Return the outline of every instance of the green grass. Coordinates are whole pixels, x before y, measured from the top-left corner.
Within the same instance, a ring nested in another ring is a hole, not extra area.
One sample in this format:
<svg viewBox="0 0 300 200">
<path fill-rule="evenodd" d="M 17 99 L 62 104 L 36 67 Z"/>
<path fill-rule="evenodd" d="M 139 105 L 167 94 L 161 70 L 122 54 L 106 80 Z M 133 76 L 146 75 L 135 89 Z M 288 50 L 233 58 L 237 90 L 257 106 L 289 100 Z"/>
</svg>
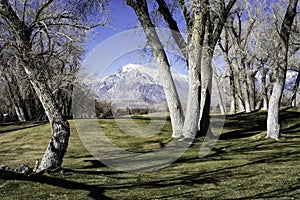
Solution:
<svg viewBox="0 0 300 200">
<path fill-rule="evenodd" d="M 299 111 L 282 111 L 282 138 L 278 141 L 264 138 L 266 113 L 258 112 L 250 114 L 240 114 L 227 117 L 221 137 L 208 156 L 200 159 L 198 156 L 202 137 L 175 162 L 168 166 L 156 171 L 138 174 L 122 172 L 107 167 L 91 156 L 81 143 L 74 125 L 74 121 L 70 121 L 72 134 L 70 140 L 70 144 L 61 170 L 28 180 L 10 180 L 0 179 L 0 199 L 133 199 L 278 199 L 300 199 L 300 130 Z M 30 125 L 30 124 L 0 127 L 0 164 L 5 164 L 14 167 L 24 164 L 34 166 L 35 161 L 41 158 L 50 138 L 50 128 L 48 124 Z M 100 120 L 100 125 L 109 139 L 123 150 L 135 152 L 148 152 L 160 148 L 170 142 L 171 126 L 168 120 L 159 134 L 148 138 L 136 138 L 123 133 L 112 119 L 107 120 Z M 135 123 L 145 127 L 150 121 L 141 116 L 135 118 Z"/>
</svg>

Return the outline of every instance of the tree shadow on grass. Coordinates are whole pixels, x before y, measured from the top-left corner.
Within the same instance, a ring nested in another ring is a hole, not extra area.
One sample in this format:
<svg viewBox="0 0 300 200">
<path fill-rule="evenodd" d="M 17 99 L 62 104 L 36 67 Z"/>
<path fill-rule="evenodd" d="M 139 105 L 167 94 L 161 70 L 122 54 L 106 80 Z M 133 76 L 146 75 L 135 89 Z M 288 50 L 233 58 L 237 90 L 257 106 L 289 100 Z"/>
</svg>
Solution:
<svg viewBox="0 0 300 200">
<path fill-rule="evenodd" d="M 29 181 L 44 184 L 46 184 L 50 185 L 67 189 L 76 190 L 84 190 L 90 192 L 89 195 L 92 198 L 96 200 L 108 199 L 112 199 L 102 194 L 104 193 L 104 189 L 96 185 L 89 185 L 84 183 L 80 183 L 63 179 L 44 175 L 37 175 L 27 176 L 20 174 L 12 172 L 6 172 L 4 173 L 0 171 L 0 179 L 9 180 L 14 180 Z"/>
<path fill-rule="evenodd" d="M 38 122 L 32 123 L 24 122 L 26 123 L 22 122 L 16 122 L 18 123 L 8 124 L 0 124 L 0 134 L 3 133 L 15 131 L 22 130 L 35 127 L 44 124 L 49 123 L 47 122 Z M 5 129 L 3 130 L 1 130 L 1 127 L 5 127 Z M 20 127 L 17 127 L 18 126 Z"/>
</svg>

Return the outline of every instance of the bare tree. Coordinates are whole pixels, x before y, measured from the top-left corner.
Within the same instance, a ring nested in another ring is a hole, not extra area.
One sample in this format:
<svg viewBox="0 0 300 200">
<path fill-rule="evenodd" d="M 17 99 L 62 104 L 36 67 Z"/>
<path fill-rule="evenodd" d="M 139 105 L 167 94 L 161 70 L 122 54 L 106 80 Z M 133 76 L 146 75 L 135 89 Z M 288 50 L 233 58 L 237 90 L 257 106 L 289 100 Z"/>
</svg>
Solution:
<svg viewBox="0 0 300 200">
<path fill-rule="evenodd" d="M 87 2 L 79 0 L 73 1 L 46 0 L 37 2 L 28 0 L 22 1 L 15 1 L 15 4 L 11 4 L 9 0 L 0 0 L 0 15 L 2 24 L 6 29 L 5 36 L 2 40 L 7 42 L 11 52 L 26 75 L 43 106 L 52 128 L 52 137 L 40 164 L 39 170 L 47 170 L 61 166 L 68 145 L 68 141 L 70 134 L 70 130 L 68 122 L 62 115 L 62 111 L 58 104 L 57 100 L 52 92 L 48 80 L 52 77 L 47 74 L 51 69 L 51 65 L 60 60 L 59 56 L 63 54 L 68 43 L 76 43 L 80 39 L 84 37 L 86 31 L 96 25 L 90 16 L 89 10 L 93 14 L 94 10 L 100 11 L 99 6 L 103 6 L 97 1 L 91 1 Z"/>
<path fill-rule="evenodd" d="M 285 82 L 286 74 L 288 63 L 289 39 L 290 39 L 291 30 L 296 13 L 297 6 L 298 0 L 290 0 L 284 17 L 281 26 L 279 33 L 280 38 L 278 42 L 277 51 L 278 53 L 276 63 L 276 67 L 274 73 L 276 79 L 274 83 L 273 90 L 270 98 L 269 105 L 269 109 L 267 119 L 267 138 L 279 139 L 280 135 L 279 112 L 281 98 L 283 91 Z"/>
<path fill-rule="evenodd" d="M 165 21 L 167 26 L 172 31 L 172 38 L 186 60 L 189 74 L 189 84 L 188 101 L 184 118 L 183 113 L 177 93 L 176 88 L 171 85 L 174 85 L 172 77 L 169 70 L 170 66 L 167 60 L 166 54 L 154 28 L 153 30 L 154 25 L 151 20 L 149 8 L 146 0 L 133 1 L 127 0 L 126 3 L 134 9 L 145 32 L 149 44 L 152 48 L 159 68 L 164 77 L 162 81 L 164 86 L 173 127 L 173 137 L 178 137 L 183 136 L 188 139 L 195 137 L 200 128 L 204 134 L 209 126 L 210 93 L 212 85 L 212 78 L 213 72 L 211 64 L 215 47 L 229 13 L 236 0 L 232 0 L 227 4 L 222 0 L 216 2 L 207 0 L 187 1 L 181 1 L 175 2 L 179 6 L 175 7 L 175 12 L 180 13 L 184 22 L 186 32 L 180 31 L 179 21 L 176 21 L 168 4 L 163 0 L 157 0 L 158 10 Z"/>
</svg>

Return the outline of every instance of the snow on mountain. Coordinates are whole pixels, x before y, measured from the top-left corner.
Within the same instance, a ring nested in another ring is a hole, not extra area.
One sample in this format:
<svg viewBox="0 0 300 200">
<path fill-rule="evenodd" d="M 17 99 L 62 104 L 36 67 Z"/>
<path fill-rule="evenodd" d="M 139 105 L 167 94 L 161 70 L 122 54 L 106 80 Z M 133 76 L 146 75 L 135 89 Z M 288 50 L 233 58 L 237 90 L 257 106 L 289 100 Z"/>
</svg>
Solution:
<svg viewBox="0 0 300 200">
<path fill-rule="evenodd" d="M 122 67 L 115 73 L 106 77 L 99 82 L 96 91 L 98 96 L 100 100 L 105 100 L 113 102 L 119 104 L 118 107 L 131 107 L 135 106 L 139 107 L 145 106 L 152 107 L 150 106 L 165 104 L 166 100 L 163 88 L 160 82 L 160 77 L 157 69 L 135 64 L 129 64 Z M 172 71 L 173 78 L 179 94 L 181 101 L 184 102 L 187 100 L 188 86 L 188 80 L 187 76 L 176 72 Z"/>
</svg>

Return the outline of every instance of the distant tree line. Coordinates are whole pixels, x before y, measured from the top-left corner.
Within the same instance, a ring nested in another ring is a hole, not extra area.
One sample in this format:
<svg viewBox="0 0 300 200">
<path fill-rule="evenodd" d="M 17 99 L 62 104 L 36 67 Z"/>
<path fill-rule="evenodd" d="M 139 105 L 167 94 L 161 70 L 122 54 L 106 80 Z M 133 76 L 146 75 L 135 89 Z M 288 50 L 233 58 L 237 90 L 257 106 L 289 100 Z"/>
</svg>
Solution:
<svg viewBox="0 0 300 200">
<path fill-rule="evenodd" d="M 134 107 L 118 108 L 114 109 L 114 107 L 110 101 L 101 100 L 101 101 L 96 100 L 95 103 L 96 117 L 105 119 L 106 118 L 110 118 L 126 116 L 131 115 L 140 115 L 149 114 L 149 112 L 160 112 L 154 108 L 150 108 L 147 106 L 143 107 L 143 106 L 138 107 Z"/>
</svg>

